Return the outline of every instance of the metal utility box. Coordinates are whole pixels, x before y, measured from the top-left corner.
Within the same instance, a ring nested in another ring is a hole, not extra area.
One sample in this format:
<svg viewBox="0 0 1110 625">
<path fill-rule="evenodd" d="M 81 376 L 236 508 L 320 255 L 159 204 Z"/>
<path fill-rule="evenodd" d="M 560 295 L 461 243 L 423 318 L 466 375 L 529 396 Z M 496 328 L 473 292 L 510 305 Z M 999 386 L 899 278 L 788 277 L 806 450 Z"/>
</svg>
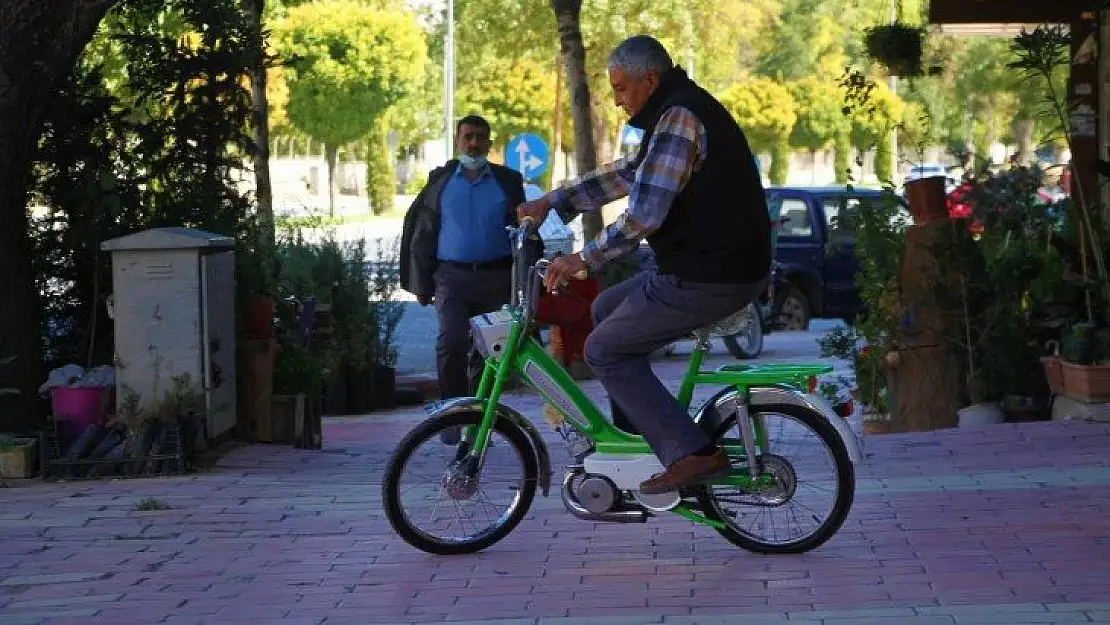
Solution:
<svg viewBox="0 0 1110 625">
<path fill-rule="evenodd" d="M 151 229 L 104 242 L 100 249 L 112 253 L 112 314 L 114 321 L 117 393 L 117 411 L 127 395 L 126 390 L 137 392 L 140 408 L 161 400 L 173 387 L 174 379 L 186 373 L 193 389 L 204 393 L 207 416 L 207 437 L 212 439 L 236 425 L 235 264 L 232 238 L 194 229 L 172 227 Z"/>
</svg>

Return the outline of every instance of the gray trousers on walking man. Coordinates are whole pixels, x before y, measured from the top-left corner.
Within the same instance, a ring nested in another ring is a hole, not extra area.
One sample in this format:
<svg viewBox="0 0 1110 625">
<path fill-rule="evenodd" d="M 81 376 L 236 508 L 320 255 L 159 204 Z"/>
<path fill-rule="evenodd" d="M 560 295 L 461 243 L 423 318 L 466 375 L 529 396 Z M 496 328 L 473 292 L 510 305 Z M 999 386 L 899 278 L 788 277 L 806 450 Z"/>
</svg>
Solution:
<svg viewBox="0 0 1110 625">
<path fill-rule="evenodd" d="M 652 269 L 603 291 L 593 303 L 592 312 L 595 327 L 585 343 L 585 359 L 605 388 L 614 407 L 614 424 L 642 435 L 666 466 L 705 447 L 711 442 L 652 371 L 649 358 L 652 352 L 702 327 L 708 326 L 740 310 L 753 300 L 765 284 L 728 284 L 694 283 L 668 275 L 660 275 Z"/>
<path fill-rule="evenodd" d="M 484 362 L 474 349 L 470 333 L 469 319 L 474 316 L 498 310 L 511 300 L 511 270 L 507 268 L 485 269 L 464 268 L 450 263 L 442 263 L 435 272 L 435 303 L 439 324 L 439 331 L 436 342 L 437 368 L 441 399 L 473 395 Z M 458 443 L 460 430 L 455 428 L 441 433 L 441 441 L 450 444 Z"/>
</svg>

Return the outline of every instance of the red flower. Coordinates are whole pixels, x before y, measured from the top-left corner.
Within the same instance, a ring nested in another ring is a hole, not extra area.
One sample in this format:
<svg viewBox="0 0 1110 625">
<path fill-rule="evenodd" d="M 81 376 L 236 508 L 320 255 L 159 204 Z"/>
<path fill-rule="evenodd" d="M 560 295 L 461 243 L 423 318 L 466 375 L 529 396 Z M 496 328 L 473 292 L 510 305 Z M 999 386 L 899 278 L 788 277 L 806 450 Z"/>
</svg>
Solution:
<svg viewBox="0 0 1110 625">
<path fill-rule="evenodd" d="M 966 182 L 960 185 L 951 192 L 946 198 L 946 207 L 951 218 L 962 218 L 970 216 L 972 207 L 966 200 L 971 191 L 971 185 Z"/>
</svg>

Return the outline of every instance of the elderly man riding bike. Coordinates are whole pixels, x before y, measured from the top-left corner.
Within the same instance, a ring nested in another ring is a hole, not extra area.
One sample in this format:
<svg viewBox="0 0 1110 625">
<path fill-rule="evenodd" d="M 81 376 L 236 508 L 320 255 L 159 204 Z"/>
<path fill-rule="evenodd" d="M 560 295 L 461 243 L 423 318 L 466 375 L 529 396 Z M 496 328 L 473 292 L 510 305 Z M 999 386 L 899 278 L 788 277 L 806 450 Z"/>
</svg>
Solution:
<svg viewBox="0 0 1110 625">
<path fill-rule="evenodd" d="M 744 308 L 763 290 L 771 267 L 771 233 L 763 185 L 748 140 L 728 111 L 710 94 L 691 80 L 682 68 L 674 65 L 665 48 L 652 37 L 641 35 L 628 38 L 613 50 L 607 64 L 615 101 L 630 117 L 628 124 L 645 132 L 638 153 L 606 165 L 517 208 L 518 218 L 530 217 L 540 222 L 554 209 L 567 222 L 580 212 L 600 210 L 603 205 L 627 196 L 628 209 L 577 254 L 556 257 L 547 269 L 546 284 L 549 289 L 587 268 L 595 269 L 634 250 L 645 238 L 655 254 L 657 267 L 603 291 L 592 307 L 595 328 L 585 343 L 585 358 L 610 396 L 615 426 L 644 437 L 667 470 L 640 485 L 645 495 L 675 491 L 729 472 L 727 455 L 700 430 L 650 368 L 651 352 Z"/>
</svg>

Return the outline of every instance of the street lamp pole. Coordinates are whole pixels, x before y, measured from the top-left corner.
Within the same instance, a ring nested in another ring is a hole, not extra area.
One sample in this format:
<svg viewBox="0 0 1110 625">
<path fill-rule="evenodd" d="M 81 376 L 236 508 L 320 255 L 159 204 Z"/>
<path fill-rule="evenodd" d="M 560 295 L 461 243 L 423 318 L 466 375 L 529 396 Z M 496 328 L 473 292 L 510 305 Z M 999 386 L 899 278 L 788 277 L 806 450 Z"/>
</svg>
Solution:
<svg viewBox="0 0 1110 625">
<path fill-rule="evenodd" d="M 455 30 L 454 25 L 454 0 L 446 0 L 446 31 L 444 61 L 444 119 L 446 159 L 450 160 L 453 156 L 454 146 L 454 77 Z"/>
<path fill-rule="evenodd" d="M 895 127 L 891 129 L 890 135 L 891 169 L 892 185 L 898 178 L 898 130 L 895 122 Z M 890 4 L 890 24 L 894 24 L 897 19 L 897 0 L 892 0 Z M 896 95 L 898 78 L 893 73 L 889 75 L 889 83 L 888 85 L 892 95 Z"/>
</svg>

